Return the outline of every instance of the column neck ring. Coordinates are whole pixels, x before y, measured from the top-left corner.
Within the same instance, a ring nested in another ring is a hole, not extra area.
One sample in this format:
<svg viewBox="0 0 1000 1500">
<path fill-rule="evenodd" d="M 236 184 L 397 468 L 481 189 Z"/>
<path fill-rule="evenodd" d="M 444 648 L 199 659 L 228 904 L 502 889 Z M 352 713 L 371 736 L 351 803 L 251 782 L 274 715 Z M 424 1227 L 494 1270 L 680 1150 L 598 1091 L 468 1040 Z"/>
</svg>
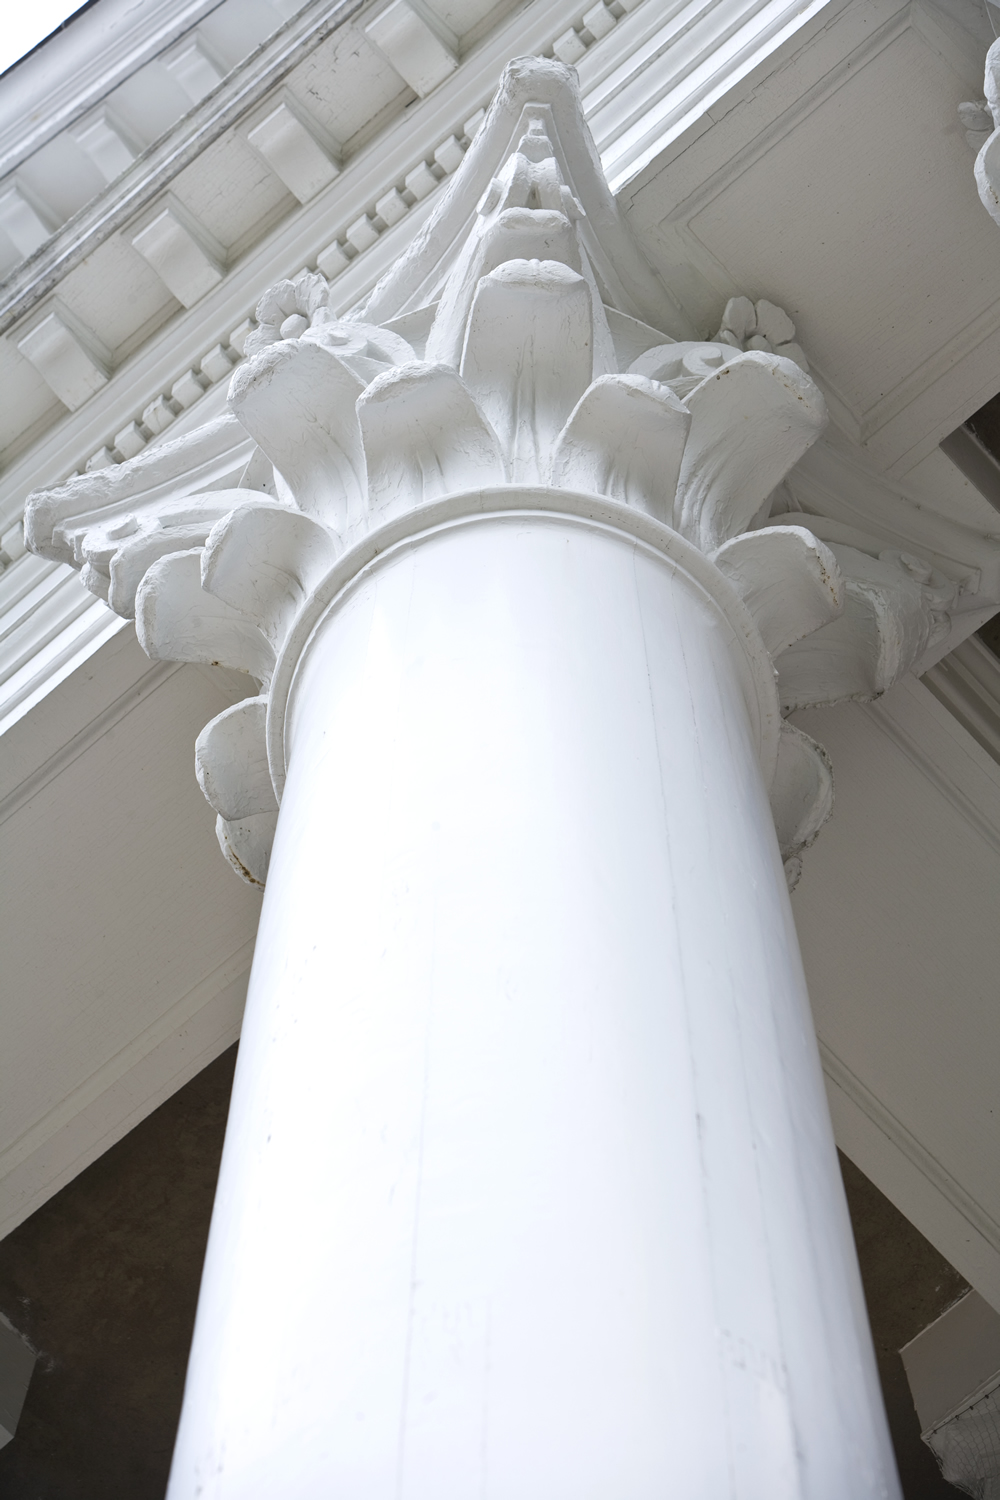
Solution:
<svg viewBox="0 0 1000 1500">
<path fill-rule="evenodd" d="M 776 764 L 780 721 L 780 711 L 772 660 L 748 609 L 720 570 L 684 537 L 648 514 L 595 495 L 544 486 L 507 485 L 451 494 L 397 516 L 363 538 L 342 555 L 305 601 L 281 650 L 271 684 L 267 715 L 267 747 L 271 778 L 280 804 L 287 767 L 285 736 L 286 713 L 298 668 L 323 621 L 367 578 L 403 553 L 442 533 L 464 526 L 528 521 L 562 523 L 626 538 L 632 545 L 663 560 L 685 576 L 714 607 L 730 630 L 733 649 L 765 784 L 769 784 Z"/>
</svg>

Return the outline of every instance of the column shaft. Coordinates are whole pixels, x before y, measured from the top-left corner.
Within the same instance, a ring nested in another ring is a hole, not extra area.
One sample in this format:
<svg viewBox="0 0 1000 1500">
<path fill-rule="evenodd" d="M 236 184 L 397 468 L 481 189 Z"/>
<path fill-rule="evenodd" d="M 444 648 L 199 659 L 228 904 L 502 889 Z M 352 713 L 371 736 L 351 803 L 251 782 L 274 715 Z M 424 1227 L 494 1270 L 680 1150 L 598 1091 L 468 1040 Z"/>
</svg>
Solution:
<svg viewBox="0 0 1000 1500">
<path fill-rule="evenodd" d="M 292 684 L 286 723 L 288 771 L 257 949 L 169 1500 L 666 1500 L 867 1500 L 896 1495 L 798 950 L 761 770 L 745 644 L 719 604 L 681 566 L 621 533 L 562 517 L 512 515 L 444 529 L 398 550 L 356 580 L 317 627 Z"/>
</svg>

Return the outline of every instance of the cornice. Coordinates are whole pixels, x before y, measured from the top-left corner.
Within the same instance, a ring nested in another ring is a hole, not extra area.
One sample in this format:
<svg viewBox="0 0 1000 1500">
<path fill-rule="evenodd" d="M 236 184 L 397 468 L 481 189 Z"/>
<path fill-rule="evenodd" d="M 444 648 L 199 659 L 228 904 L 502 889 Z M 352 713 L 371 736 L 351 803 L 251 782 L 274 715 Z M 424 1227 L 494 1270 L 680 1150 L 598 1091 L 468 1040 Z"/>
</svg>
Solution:
<svg viewBox="0 0 1000 1500">
<path fill-rule="evenodd" d="M 5 72 L 0 89 L 0 177 L 5 175 L 99 101 L 128 76 L 220 6 L 223 0 L 102 0 Z"/>
<path fill-rule="evenodd" d="M 86 205 L 14 271 L 0 290 L 0 335 L 8 329 L 104 241 L 150 203 L 187 166 L 296 66 L 313 49 L 361 8 L 365 0 L 313 0 L 297 16 L 256 49 L 168 133 L 144 151 L 110 187 Z"/>
<path fill-rule="evenodd" d="M 608 35 L 581 45 L 580 72 L 587 111 L 613 189 L 617 191 L 672 140 L 828 2 L 815 0 L 803 8 L 799 0 L 701 0 L 663 18 L 657 7 L 643 7 L 641 16 L 632 7 Z M 363 7 L 365 0 L 315 0 L 240 63 L 214 91 L 149 148 L 109 188 L 85 206 L 17 268 L 0 289 L 0 334 L 7 330 L 95 248 L 153 200 L 196 157 L 283 79 L 309 51 Z M 579 0 L 574 4 L 534 5 L 494 31 L 492 37 L 504 37 L 499 66 L 520 50 L 549 55 L 570 30 L 586 32 Z M 492 87 L 480 85 L 478 107 L 487 102 Z M 472 53 L 484 57 L 494 51 L 488 40 Z M 434 94 L 452 92 L 451 80 Z M 491 85 L 500 70 L 493 61 Z"/>
</svg>

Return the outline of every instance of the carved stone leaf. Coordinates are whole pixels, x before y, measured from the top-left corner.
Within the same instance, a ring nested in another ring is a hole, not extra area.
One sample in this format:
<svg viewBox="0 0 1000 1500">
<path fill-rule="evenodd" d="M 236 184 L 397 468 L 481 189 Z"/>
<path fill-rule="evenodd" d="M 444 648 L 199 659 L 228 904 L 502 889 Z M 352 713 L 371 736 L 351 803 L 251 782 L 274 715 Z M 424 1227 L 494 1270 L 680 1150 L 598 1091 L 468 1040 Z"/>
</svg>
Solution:
<svg viewBox="0 0 1000 1500">
<path fill-rule="evenodd" d="M 686 400 L 692 416 L 690 433 L 683 458 L 674 513 L 675 528 L 706 553 L 714 552 L 723 542 L 747 529 L 758 509 L 825 427 L 826 405 L 815 383 L 789 360 L 759 352 L 738 355 L 692 391 Z"/>
<path fill-rule="evenodd" d="M 604 376 L 590 386 L 571 415 L 559 439 L 552 462 L 551 483 L 601 494 L 668 522 L 690 420 L 689 412 L 668 387 L 636 375 Z"/>
<path fill-rule="evenodd" d="M 461 253 L 467 246 L 494 177 L 528 131 L 532 118 L 542 122 L 562 178 L 582 212 L 577 224 L 582 245 L 593 268 L 605 302 L 681 338 L 694 332 L 640 253 L 604 177 L 596 148 L 585 120 L 576 71 L 548 58 L 522 57 L 509 63 L 484 121 L 452 180 L 449 190 L 407 252 L 380 281 L 358 313 L 360 320 L 382 324 L 437 300 Z M 437 348 L 431 358 L 447 357 Z"/>
<path fill-rule="evenodd" d="M 223 854 L 234 871 L 247 883 L 258 888 L 263 888 L 266 882 L 272 847 L 279 813 L 275 811 L 257 813 L 236 821 L 228 821 L 219 816 L 216 822 L 216 835 Z"/>
<path fill-rule="evenodd" d="M 278 809 L 267 760 L 266 735 L 267 698 L 258 696 L 247 699 L 226 710 L 208 723 L 197 738 L 195 749 L 196 776 L 206 800 L 224 820 L 231 822 Z"/>
<path fill-rule="evenodd" d="M 210 532 L 201 562 L 202 589 L 226 603 L 257 626 L 278 654 L 303 600 L 334 564 L 340 549 L 330 531 L 306 515 L 272 504 L 268 505 L 242 505 L 230 511 Z"/>
<path fill-rule="evenodd" d="M 301 336 L 305 343 L 313 342 L 328 349 L 366 384 L 390 367 L 412 362 L 416 357 L 412 346 L 396 332 L 373 325 L 330 318 L 319 314 L 317 323 Z"/>
<path fill-rule="evenodd" d="M 147 570 L 158 559 L 174 552 L 188 550 L 202 546 L 215 519 L 210 516 L 200 521 L 181 522 L 173 525 L 152 525 L 138 531 L 117 544 L 108 564 L 105 598 L 114 611 L 125 618 L 134 618 L 136 593 Z M 88 587 L 97 593 L 96 582 L 105 580 L 95 567 L 94 543 L 91 539 L 86 547 L 87 566 L 81 575 Z"/>
<path fill-rule="evenodd" d="M 734 585 L 750 611 L 772 657 L 837 617 L 844 607 L 844 582 L 832 551 L 802 526 L 775 526 L 744 534 L 724 544 L 714 555 L 713 560 Z"/>
<path fill-rule="evenodd" d="M 801 730 L 786 722 L 781 725 L 777 764 L 770 792 L 770 800 L 780 850 L 790 887 L 794 888 L 801 871 L 800 852 L 813 842 L 832 811 L 834 796 L 832 767 L 824 749 Z"/>
<path fill-rule="evenodd" d="M 129 462 L 83 474 L 51 490 L 33 492 L 26 501 L 25 536 L 29 548 L 45 556 L 80 567 L 87 558 L 87 547 L 91 547 L 94 571 L 108 573 L 103 565 L 117 548 L 107 546 L 117 522 L 121 541 L 145 522 L 154 522 L 182 500 L 192 509 L 211 510 L 211 497 L 200 493 L 238 482 L 252 460 L 256 444 L 234 417 L 225 415 L 182 437 L 156 445 Z"/>
<path fill-rule="evenodd" d="M 81 576 L 88 587 L 105 598 L 114 611 L 125 618 L 134 618 L 136 593 L 146 571 L 157 560 L 172 553 L 202 546 L 213 526 L 235 505 L 253 505 L 252 492 L 242 489 L 214 491 L 160 507 L 155 514 L 140 511 L 138 515 L 130 515 L 88 533 L 82 548 L 87 562 Z"/>
<path fill-rule="evenodd" d="M 230 409 L 262 448 L 286 482 L 299 508 L 327 524 L 341 539 L 363 520 L 365 471 L 355 404 L 366 384 L 332 348 L 313 340 L 283 340 L 264 349 L 235 372 L 229 391 Z"/>
<path fill-rule="evenodd" d="M 977 187 L 981 201 L 996 223 L 1000 224 L 1000 131 L 995 130 L 990 135 L 982 147 L 975 161 L 974 172 Z"/>
<path fill-rule="evenodd" d="M 357 404 L 368 469 L 368 492 L 371 512 L 379 521 L 446 493 L 504 481 L 505 470 L 497 437 L 456 371 L 447 365 L 415 363 L 386 373 L 370 385 Z"/>
<path fill-rule="evenodd" d="M 937 636 L 948 629 L 946 609 L 954 594 L 954 586 L 909 555 L 885 551 L 876 559 L 851 547 L 829 544 L 845 580 L 845 601 L 842 616 L 782 652 L 775 662 L 783 712 L 851 699 L 866 700 L 877 698 L 914 665 Z"/>
<path fill-rule="evenodd" d="M 503 211 L 471 241 L 444 287 L 427 342 L 425 357 L 430 361 L 459 365 L 466 337 L 472 306 L 482 279 L 507 262 L 517 260 L 553 261 L 579 272 L 582 268 L 582 257 L 575 229 L 563 213 L 554 210 L 511 208 Z"/>
<path fill-rule="evenodd" d="M 629 373 L 646 377 L 669 385 L 678 397 L 685 398 L 699 385 L 735 358 L 738 351 L 723 343 L 683 341 L 657 345 L 643 352 L 629 367 Z"/>
<path fill-rule="evenodd" d="M 462 377 L 496 433 L 513 482 L 543 483 L 555 443 L 570 413 L 592 379 L 593 369 L 593 326 L 591 292 L 584 277 L 557 261 L 509 260 L 481 280 L 472 309 L 461 368 Z"/>
<path fill-rule="evenodd" d="M 221 665 L 248 672 L 260 682 L 268 683 L 274 667 L 274 650 L 259 629 L 231 606 L 203 591 L 201 584 L 201 549 L 175 553 L 156 562 L 145 575 L 136 597 L 136 629 L 140 645 L 153 660 L 196 662 Z"/>
</svg>

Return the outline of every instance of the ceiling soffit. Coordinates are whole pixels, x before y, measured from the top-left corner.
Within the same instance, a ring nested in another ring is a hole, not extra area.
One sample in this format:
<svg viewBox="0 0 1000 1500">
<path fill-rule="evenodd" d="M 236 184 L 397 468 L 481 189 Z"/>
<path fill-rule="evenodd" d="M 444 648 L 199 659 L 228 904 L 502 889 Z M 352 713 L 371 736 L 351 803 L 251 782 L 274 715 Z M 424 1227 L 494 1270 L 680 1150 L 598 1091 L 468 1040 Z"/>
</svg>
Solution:
<svg viewBox="0 0 1000 1500">
<path fill-rule="evenodd" d="M 630 216 L 663 275 L 673 279 L 691 316 L 702 323 L 720 299 L 738 292 L 775 298 L 792 316 L 838 427 L 880 470 L 899 479 L 996 390 L 1000 363 L 1000 239 L 978 200 L 969 147 L 956 111 L 959 103 L 981 93 L 985 43 L 930 0 L 900 6 L 895 0 L 830 5 L 786 61 L 716 121 L 690 136 L 625 190 Z"/>
</svg>

